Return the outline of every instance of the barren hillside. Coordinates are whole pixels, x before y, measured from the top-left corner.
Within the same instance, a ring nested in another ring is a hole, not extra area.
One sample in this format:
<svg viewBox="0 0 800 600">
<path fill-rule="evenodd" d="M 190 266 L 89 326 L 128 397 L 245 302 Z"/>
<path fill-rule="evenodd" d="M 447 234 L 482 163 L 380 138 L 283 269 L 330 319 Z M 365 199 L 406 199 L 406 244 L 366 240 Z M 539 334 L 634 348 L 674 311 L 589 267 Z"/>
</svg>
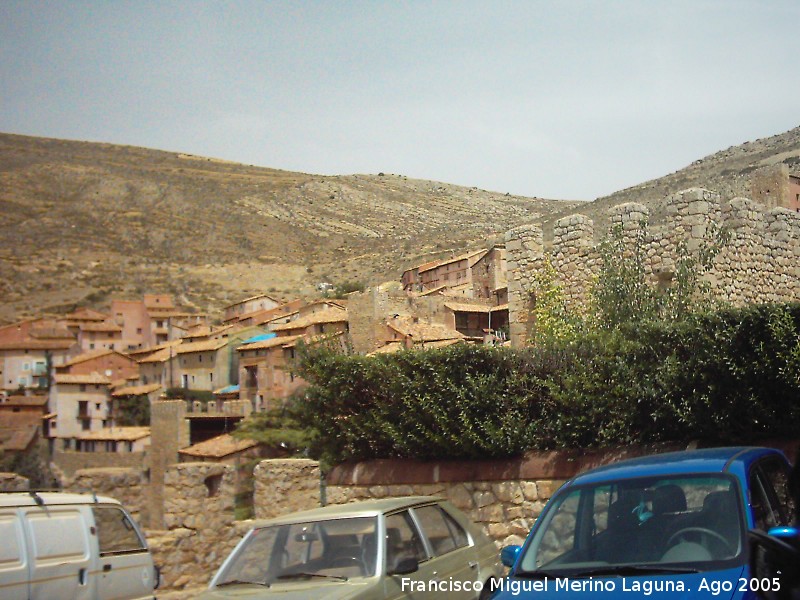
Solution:
<svg viewBox="0 0 800 600">
<path fill-rule="evenodd" d="M 607 224 L 607 210 L 614 205 L 627 202 L 640 202 L 650 207 L 653 222 L 662 222 L 665 216 L 661 210 L 664 198 L 675 192 L 692 187 L 702 187 L 719 192 L 724 200 L 739 196 L 750 197 L 750 173 L 757 169 L 782 162 L 787 164 L 791 173 L 800 175 L 800 126 L 781 134 L 743 143 L 694 161 L 691 165 L 665 176 L 611 194 L 580 206 L 580 212 L 595 219 L 596 223 Z M 559 218 L 575 212 L 570 206 L 544 216 L 543 220 L 546 233 L 551 229 L 549 225 Z M 595 227 L 595 233 L 600 234 L 605 227 Z"/>
<path fill-rule="evenodd" d="M 183 304 L 208 312 L 259 291 L 284 297 L 313 296 L 316 282 L 360 281 L 368 284 L 398 278 L 404 268 L 460 249 L 478 247 L 521 222 L 532 220 L 578 203 L 518 197 L 396 175 L 356 175 L 329 177 L 279 171 L 181 154 L 131 147 L 0 134 L 0 323 L 37 313 L 66 311 L 78 303 L 102 308 L 111 297 L 137 297 L 144 292 L 171 292 Z"/>
</svg>

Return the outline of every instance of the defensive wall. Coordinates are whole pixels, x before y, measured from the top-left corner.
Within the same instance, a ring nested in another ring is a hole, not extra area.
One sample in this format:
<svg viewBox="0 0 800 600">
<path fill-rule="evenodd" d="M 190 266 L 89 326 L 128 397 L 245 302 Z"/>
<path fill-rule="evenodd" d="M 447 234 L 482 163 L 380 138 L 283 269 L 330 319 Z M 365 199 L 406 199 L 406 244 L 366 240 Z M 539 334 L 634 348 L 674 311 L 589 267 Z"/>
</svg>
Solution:
<svg viewBox="0 0 800 600">
<path fill-rule="evenodd" d="M 716 298 L 736 305 L 797 300 L 800 296 L 800 214 L 785 208 L 771 208 L 748 199 L 739 197 L 723 201 L 718 193 L 699 188 L 693 188 L 669 196 L 666 201 L 667 225 L 649 226 L 649 208 L 636 202 L 614 206 L 609 211 L 611 227 L 618 227 L 626 243 L 639 244 L 647 272 L 654 282 L 668 284 L 673 277 L 680 246 L 684 243 L 688 253 L 696 253 L 713 239 L 714 232 L 725 229 L 730 236 L 704 277 Z M 585 302 L 601 267 L 600 239 L 610 231 L 597 232 L 590 218 L 578 213 L 558 220 L 554 225 L 552 246 L 545 248 L 540 224 L 524 225 L 508 231 L 505 236 L 507 255 L 510 333 L 512 345 L 522 346 L 529 338 L 533 322 L 530 314 L 535 290 L 534 275 L 542 269 L 547 258 L 552 264 L 569 303 L 575 305 Z"/>
</svg>

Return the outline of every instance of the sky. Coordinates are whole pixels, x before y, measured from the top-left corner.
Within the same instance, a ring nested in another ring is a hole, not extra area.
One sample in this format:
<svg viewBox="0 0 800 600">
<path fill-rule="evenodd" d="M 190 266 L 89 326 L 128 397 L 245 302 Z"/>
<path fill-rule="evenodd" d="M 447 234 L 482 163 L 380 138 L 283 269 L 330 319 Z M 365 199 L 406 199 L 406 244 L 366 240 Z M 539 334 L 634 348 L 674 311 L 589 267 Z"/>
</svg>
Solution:
<svg viewBox="0 0 800 600">
<path fill-rule="evenodd" d="M 128 1 L 0 0 L 0 132 L 131 145 L 195 154 L 266 167 L 326 175 L 391 173 L 531 197 L 590 200 L 683 168 L 694 160 L 743 142 L 778 134 L 800 125 L 800 79 L 796 67 L 800 49 L 800 3 L 795 0 L 714 0 L 388 1 Z"/>
</svg>

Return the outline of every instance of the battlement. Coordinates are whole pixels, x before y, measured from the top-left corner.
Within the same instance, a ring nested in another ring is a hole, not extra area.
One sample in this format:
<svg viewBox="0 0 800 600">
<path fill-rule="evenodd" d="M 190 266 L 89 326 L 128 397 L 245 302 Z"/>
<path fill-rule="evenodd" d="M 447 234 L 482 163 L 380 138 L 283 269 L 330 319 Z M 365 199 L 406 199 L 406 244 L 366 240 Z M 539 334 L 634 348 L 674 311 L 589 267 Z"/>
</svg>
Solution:
<svg viewBox="0 0 800 600">
<path fill-rule="evenodd" d="M 683 244 L 691 254 L 711 241 L 714 232 L 725 228 L 731 237 L 716 258 L 713 267 L 706 277 L 716 297 L 736 305 L 780 301 L 793 301 L 800 298 L 800 214 L 783 207 L 769 207 L 746 198 L 737 197 L 723 202 L 719 193 L 699 188 L 691 188 L 672 195 L 665 200 L 667 224 L 650 226 L 650 211 L 645 205 L 633 202 L 617 205 L 608 210 L 610 227 L 618 229 L 626 242 L 639 245 L 654 283 L 672 278 L 679 247 Z M 610 231 L 597 232 L 592 219 L 579 213 L 558 220 L 552 228 L 552 247 L 544 248 L 542 226 L 532 223 L 506 232 L 510 319 L 512 344 L 522 345 L 529 335 L 531 326 L 530 309 L 533 275 L 542 268 L 545 258 L 553 265 L 569 303 L 584 303 L 601 266 L 598 232 L 606 236 Z"/>
</svg>

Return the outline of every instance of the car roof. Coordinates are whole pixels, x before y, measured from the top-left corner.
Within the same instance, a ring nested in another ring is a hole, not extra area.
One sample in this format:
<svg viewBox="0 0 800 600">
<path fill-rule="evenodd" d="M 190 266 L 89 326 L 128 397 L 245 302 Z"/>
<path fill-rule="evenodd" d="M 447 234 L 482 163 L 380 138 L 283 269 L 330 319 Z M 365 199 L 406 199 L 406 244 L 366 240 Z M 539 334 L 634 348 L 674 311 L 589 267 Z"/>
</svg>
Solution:
<svg viewBox="0 0 800 600">
<path fill-rule="evenodd" d="M 569 485 L 578 485 L 638 477 L 703 473 L 719 473 L 728 472 L 732 464 L 739 463 L 746 467 L 754 461 L 764 456 L 775 455 L 784 456 L 778 449 L 738 446 L 690 450 L 650 455 L 626 460 L 595 468 L 572 479 Z"/>
<path fill-rule="evenodd" d="M 108 497 L 91 494 L 84 494 L 57 492 L 35 492 L 4 492 L 0 493 L 0 507 L 35 506 L 41 504 L 46 506 L 51 505 L 80 505 L 100 503 L 109 504 L 120 504 L 118 500 Z"/>
<path fill-rule="evenodd" d="M 269 519 L 260 519 L 253 522 L 254 527 L 262 527 L 270 525 L 342 518 L 352 518 L 362 516 L 373 516 L 415 506 L 445 501 L 441 498 L 432 496 L 408 496 L 410 497 L 388 498 L 361 501 L 344 504 L 329 505 L 324 507 L 295 512 Z"/>
</svg>

